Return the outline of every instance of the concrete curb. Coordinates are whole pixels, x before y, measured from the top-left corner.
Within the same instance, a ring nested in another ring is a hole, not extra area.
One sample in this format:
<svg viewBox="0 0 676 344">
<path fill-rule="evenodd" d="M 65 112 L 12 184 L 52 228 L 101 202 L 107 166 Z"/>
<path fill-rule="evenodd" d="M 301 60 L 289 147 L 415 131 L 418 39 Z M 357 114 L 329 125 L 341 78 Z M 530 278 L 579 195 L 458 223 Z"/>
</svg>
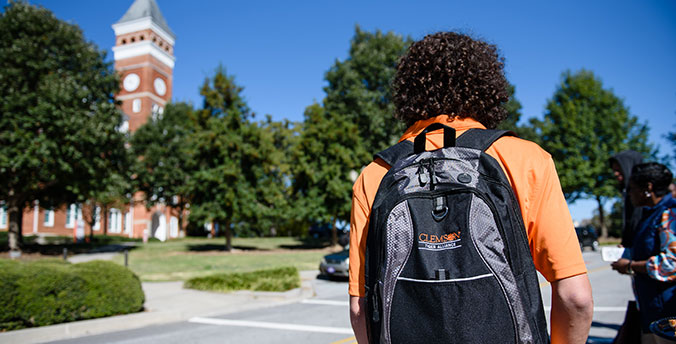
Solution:
<svg viewBox="0 0 676 344">
<path fill-rule="evenodd" d="M 263 292 L 239 291 L 227 294 L 182 289 L 178 291 L 185 297 L 216 298 L 223 298 L 227 297 L 226 301 L 215 304 L 210 308 L 191 308 L 184 306 L 172 307 L 172 304 L 138 313 L 101 318 L 12 331 L 0 333 L 0 343 L 41 343 L 53 341 L 134 329 L 155 325 L 184 321 L 196 316 L 206 316 L 231 313 L 276 306 L 300 301 L 314 296 L 314 281 L 319 271 L 301 271 L 301 287 L 284 292 Z M 151 297 L 147 295 L 146 307 Z M 227 303 L 227 308 L 223 306 Z"/>
<path fill-rule="evenodd" d="M 156 312 L 145 312 L 72 322 L 68 323 L 12 331 L 0 334 L 0 343 L 40 343 L 58 340 L 68 339 L 122 330 L 133 329 L 153 325 L 182 321 L 179 311 L 158 311 Z"/>
</svg>

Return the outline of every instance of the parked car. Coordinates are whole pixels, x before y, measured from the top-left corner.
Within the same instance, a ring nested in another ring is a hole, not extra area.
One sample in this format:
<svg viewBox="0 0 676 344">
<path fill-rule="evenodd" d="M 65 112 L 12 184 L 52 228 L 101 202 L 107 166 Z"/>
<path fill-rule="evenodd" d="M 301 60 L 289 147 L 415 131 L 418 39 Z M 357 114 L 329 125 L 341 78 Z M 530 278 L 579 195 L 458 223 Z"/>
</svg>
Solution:
<svg viewBox="0 0 676 344">
<path fill-rule="evenodd" d="M 596 230 L 591 226 L 583 226 L 581 227 L 577 227 L 575 228 L 579 243 L 580 243 L 580 247 L 583 251 L 585 246 L 590 247 L 595 252 L 599 247 L 598 236 Z"/>
<path fill-rule="evenodd" d="M 332 277 L 348 277 L 349 257 L 349 246 L 342 251 L 337 253 L 329 254 L 323 257 L 320 263 L 319 268 L 321 275 Z"/>
</svg>

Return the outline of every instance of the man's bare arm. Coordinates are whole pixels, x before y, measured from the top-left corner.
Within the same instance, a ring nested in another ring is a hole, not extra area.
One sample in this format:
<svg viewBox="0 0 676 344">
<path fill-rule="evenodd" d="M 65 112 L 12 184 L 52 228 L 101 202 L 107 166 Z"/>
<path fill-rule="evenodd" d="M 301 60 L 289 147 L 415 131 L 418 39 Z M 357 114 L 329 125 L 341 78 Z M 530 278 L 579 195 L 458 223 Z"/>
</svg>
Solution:
<svg viewBox="0 0 676 344">
<path fill-rule="evenodd" d="M 361 297 L 354 296 L 350 296 L 350 317 L 352 328 L 355 334 L 358 343 L 364 344 L 368 343 L 368 337 L 366 327 L 366 320 L 365 311 L 366 309 L 365 298 Z"/>
<path fill-rule="evenodd" d="M 591 287 L 587 274 L 582 274 L 552 282 L 551 334 L 552 344 L 567 343 L 565 344 L 585 343 L 588 336 L 591 325 L 593 313 L 593 303 Z"/>
</svg>

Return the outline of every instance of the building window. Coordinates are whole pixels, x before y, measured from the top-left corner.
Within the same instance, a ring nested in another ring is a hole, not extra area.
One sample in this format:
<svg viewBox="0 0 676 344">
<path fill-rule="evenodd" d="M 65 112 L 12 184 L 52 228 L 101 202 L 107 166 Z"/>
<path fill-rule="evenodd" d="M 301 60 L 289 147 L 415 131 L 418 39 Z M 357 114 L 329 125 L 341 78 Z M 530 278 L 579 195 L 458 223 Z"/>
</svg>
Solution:
<svg viewBox="0 0 676 344">
<path fill-rule="evenodd" d="M 126 40 L 124 39 L 122 39 L 121 43 L 122 45 L 126 44 Z"/>
<path fill-rule="evenodd" d="M 173 215 L 170 219 L 170 236 L 174 238 L 178 236 L 179 230 L 178 222 L 178 218 L 174 216 Z"/>
<path fill-rule="evenodd" d="M 98 231 L 100 230 L 101 208 L 97 206 L 95 209 L 94 215 L 94 223 L 93 230 Z"/>
<path fill-rule="evenodd" d="M 65 227 L 68 228 L 74 228 L 77 217 L 80 210 L 77 204 L 71 204 L 67 207 L 66 212 L 66 222 Z"/>
<path fill-rule="evenodd" d="M 141 111 L 142 102 L 141 99 L 134 99 L 132 105 L 132 111 L 135 113 L 137 113 Z"/>
<path fill-rule="evenodd" d="M 142 34 L 140 37 L 141 42 L 142 41 L 144 40 L 144 36 Z"/>
<path fill-rule="evenodd" d="M 126 212 L 124 216 L 124 233 L 128 233 L 127 234 L 131 232 L 132 224 L 131 214 L 130 212 Z"/>
<path fill-rule="evenodd" d="M 120 210 L 114 208 L 109 211 L 109 231 L 112 233 L 121 233 L 122 225 L 122 218 Z"/>
<path fill-rule="evenodd" d="M 134 43 L 135 42 L 135 38 L 133 36 L 130 40 L 131 43 Z"/>
<path fill-rule="evenodd" d="M 54 211 L 51 209 L 45 209 L 44 212 L 44 220 L 43 222 L 44 226 L 49 227 L 53 227 L 54 225 Z"/>
<path fill-rule="evenodd" d="M 8 219 L 6 218 L 8 217 L 7 212 L 7 207 L 1 201 L 0 204 L 0 228 L 7 228 Z"/>
</svg>

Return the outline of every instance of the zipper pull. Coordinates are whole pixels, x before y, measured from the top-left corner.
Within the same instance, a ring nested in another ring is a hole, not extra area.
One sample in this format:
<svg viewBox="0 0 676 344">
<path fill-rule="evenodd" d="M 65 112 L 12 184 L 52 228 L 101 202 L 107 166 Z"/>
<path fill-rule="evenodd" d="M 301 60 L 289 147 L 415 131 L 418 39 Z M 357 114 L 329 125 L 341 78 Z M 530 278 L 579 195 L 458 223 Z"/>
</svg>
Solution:
<svg viewBox="0 0 676 344">
<path fill-rule="evenodd" d="M 429 177 L 427 174 L 427 170 L 424 164 L 424 160 L 421 160 L 418 164 L 418 168 L 416 173 L 418 174 L 419 182 L 420 186 L 425 186 L 429 181 Z"/>
<path fill-rule="evenodd" d="M 430 172 L 430 190 L 434 190 L 435 188 L 435 169 L 434 158 L 430 158 L 428 164 L 428 168 Z"/>
</svg>

